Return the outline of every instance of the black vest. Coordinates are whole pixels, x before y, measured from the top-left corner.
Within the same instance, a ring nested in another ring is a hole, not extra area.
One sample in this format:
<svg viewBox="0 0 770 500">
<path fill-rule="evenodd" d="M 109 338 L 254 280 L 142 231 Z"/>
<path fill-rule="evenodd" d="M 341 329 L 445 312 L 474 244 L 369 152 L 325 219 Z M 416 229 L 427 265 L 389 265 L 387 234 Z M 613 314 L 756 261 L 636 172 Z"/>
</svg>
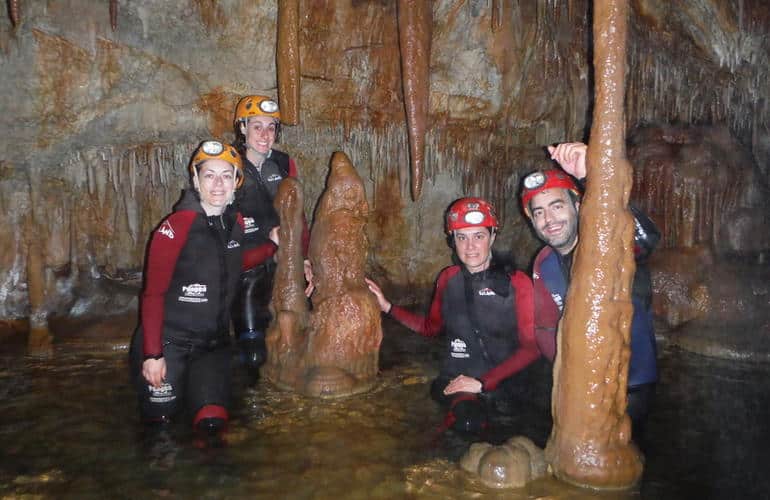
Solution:
<svg viewBox="0 0 770 500">
<path fill-rule="evenodd" d="M 514 292 L 509 275 L 500 271 L 487 270 L 472 275 L 463 269 L 449 280 L 445 289 L 442 302 L 442 311 L 448 347 L 442 369 L 442 375 L 451 377 L 462 374 L 478 378 L 511 356 L 519 346 Z"/>
<path fill-rule="evenodd" d="M 241 270 L 243 231 L 237 220 L 237 213 L 229 208 L 222 216 L 207 217 L 203 212 L 198 213 L 189 230 L 185 244 L 178 258 L 165 300 L 164 340 L 187 342 L 202 345 L 220 341 L 229 336 L 230 307 L 234 298 Z M 189 209 L 184 202 L 178 209 Z"/>
<path fill-rule="evenodd" d="M 270 229 L 281 224 L 279 218 L 273 206 L 273 201 L 276 195 L 279 184 L 289 173 L 289 155 L 276 150 L 271 150 L 269 155 L 264 161 L 260 170 L 244 156 L 244 183 L 236 192 L 236 205 L 244 218 L 245 230 L 245 243 L 250 246 L 267 243 Z"/>
</svg>

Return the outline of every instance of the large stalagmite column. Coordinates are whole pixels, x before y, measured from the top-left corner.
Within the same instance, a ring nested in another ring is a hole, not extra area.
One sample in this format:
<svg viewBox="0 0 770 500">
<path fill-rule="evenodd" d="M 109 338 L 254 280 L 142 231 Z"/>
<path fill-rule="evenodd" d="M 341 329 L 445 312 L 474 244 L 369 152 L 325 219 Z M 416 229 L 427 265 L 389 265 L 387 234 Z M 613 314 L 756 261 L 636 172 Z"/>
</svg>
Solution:
<svg viewBox="0 0 770 500">
<path fill-rule="evenodd" d="M 588 155 L 588 185 L 580 210 L 580 233 L 566 306 L 559 333 L 552 400 L 554 425 L 546 450 L 547 459 L 557 477 L 568 482 L 596 488 L 626 488 L 637 484 L 642 472 L 642 456 L 630 440 L 630 420 L 626 413 L 627 400 L 626 391 L 630 349 L 630 327 L 632 315 L 631 284 L 635 268 L 633 257 L 633 220 L 627 208 L 632 182 L 632 169 L 625 157 L 624 99 L 625 50 L 628 6 L 627 0 L 594 0 L 594 64 L 596 96 Z"/>
</svg>

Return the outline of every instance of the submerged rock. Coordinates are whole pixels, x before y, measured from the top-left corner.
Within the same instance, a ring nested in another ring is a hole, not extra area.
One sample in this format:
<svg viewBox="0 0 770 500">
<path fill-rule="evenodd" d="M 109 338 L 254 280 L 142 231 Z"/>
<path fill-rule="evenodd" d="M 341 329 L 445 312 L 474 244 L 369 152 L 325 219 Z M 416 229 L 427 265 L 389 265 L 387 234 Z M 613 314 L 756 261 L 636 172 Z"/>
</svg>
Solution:
<svg viewBox="0 0 770 500">
<path fill-rule="evenodd" d="M 522 436 L 515 436 L 499 446 L 494 446 L 488 443 L 474 443 L 460 460 L 460 467 L 473 474 L 477 474 L 484 485 L 493 488 L 521 488 L 529 482 L 545 475 L 547 470 L 543 450 L 537 447 L 529 438 Z"/>
</svg>

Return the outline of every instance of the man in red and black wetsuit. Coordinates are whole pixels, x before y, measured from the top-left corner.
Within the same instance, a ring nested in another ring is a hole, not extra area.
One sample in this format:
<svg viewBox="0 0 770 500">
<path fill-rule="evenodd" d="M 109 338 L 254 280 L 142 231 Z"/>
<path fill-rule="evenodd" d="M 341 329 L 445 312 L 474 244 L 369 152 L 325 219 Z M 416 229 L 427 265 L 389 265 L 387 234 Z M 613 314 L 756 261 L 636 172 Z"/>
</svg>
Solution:
<svg viewBox="0 0 770 500">
<path fill-rule="evenodd" d="M 260 264 L 275 253 L 278 239 L 276 230 L 268 241 L 247 251 L 243 250 L 244 225 L 242 217 L 231 206 L 235 190 L 243 180 L 240 156 L 234 148 L 217 141 L 204 141 L 189 164 L 194 190 L 186 190 L 172 214 L 165 218 L 152 234 L 146 262 L 144 287 L 141 299 L 141 323 L 131 343 L 131 365 L 134 379 L 138 390 L 142 417 L 146 422 L 167 422 L 185 407 L 191 413 L 196 430 L 217 434 L 227 421 L 230 389 L 230 310 L 242 269 Z"/>
<path fill-rule="evenodd" d="M 290 156 L 283 152 L 272 148 L 280 132 L 280 111 L 277 103 L 267 96 L 251 95 L 242 98 L 237 105 L 234 118 L 236 137 L 235 146 L 244 159 L 244 185 L 236 192 L 236 206 L 244 218 L 245 226 L 244 246 L 248 248 L 269 242 L 269 232 L 281 223 L 273 204 L 280 182 L 285 178 L 298 176 L 296 164 Z M 254 377 L 258 376 L 258 368 L 266 361 L 265 333 L 272 318 L 269 308 L 276 264 L 271 258 L 261 265 L 255 267 L 242 274 L 232 313 L 235 332 L 239 342 L 244 363 Z M 309 284 L 306 293 L 312 293 L 312 270 L 309 261 L 305 259 L 305 274 Z M 309 242 L 309 231 L 305 222 L 303 230 L 303 255 L 306 256 Z"/>
<path fill-rule="evenodd" d="M 510 377 L 519 372 L 539 358 L 534 332 L 532 283 L 526 274 L 504 268 L 493 256 L 492 248 L 499 225 L 493 206 L 480 198 L 463 198 L 454 202 L 447 211 L 446 230 L 452 247 L 461 264 L 444 268 L 438 277 L 428 316 L 415 314 L 388 301 L 377 284 L 367 279 L 370 290 L 376 295 L 381 310 L 422 336 L 433 337 L 445 331 L 447 346 L 439 376 L 432 382 L 431 393 L 432 397 L 451 409 L 447 421 L 456 429 L 476 433 L 486 425 L 487 403 L 509 396 Z"/>
</svg>

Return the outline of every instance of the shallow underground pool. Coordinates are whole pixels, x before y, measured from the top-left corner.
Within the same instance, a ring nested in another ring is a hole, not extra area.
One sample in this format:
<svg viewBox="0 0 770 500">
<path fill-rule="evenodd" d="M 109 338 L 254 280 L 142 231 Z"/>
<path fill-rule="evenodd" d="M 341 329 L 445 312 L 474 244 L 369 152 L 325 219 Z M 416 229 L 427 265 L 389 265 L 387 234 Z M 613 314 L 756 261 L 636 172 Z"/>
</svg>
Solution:
<svg viewBox="0 0 770 500">
<path fill-rule="evenodd" d="M 224 446 L 200 447 L 182 424 L 160 433 L 146 433 L 138 423 L 134 394 L 128 381 L 126 348 L 131 327 L 99 339 L 99 323 L 88 326 L 89 335 L 79 336 L 77 330 L 58 336 L 52 357 L 26 357 L 23 346 L 7 341 L 0 354 L 0 497 L 5 498 L 297 498 L 301 499 L 434 498 L 618 498 L 683 499 L 770 498 L 769 443 L 770 365 L 707 358 L 662 345 L 660 356 L 661 376 L 655 405 L 648 422 L 645 471 L 640 491 L 621 494 L 590 492 L 563 485 L 551 479 L 535 481 L 522 490 L 490 491 L 455 465 L 470 443 L 456 434 L 439 432 L 443 416 L 427 396 L 430 379 L 434 376 L 441 343 L 418 337 L 386 321 L 379 380 L 373 392 L 340 400 L 316 400 L 278 391 L 259 381 L 252 387 L 237 369 L 233 416 Z M 498 419 L 488 439 L 499 441 L 510 435 L 524 434 L 543 447 L 549 431 L 549 367 L 540 362 L 519 377 L 522 390 L 514 402 L 512 415 Z"/>
</svg>

